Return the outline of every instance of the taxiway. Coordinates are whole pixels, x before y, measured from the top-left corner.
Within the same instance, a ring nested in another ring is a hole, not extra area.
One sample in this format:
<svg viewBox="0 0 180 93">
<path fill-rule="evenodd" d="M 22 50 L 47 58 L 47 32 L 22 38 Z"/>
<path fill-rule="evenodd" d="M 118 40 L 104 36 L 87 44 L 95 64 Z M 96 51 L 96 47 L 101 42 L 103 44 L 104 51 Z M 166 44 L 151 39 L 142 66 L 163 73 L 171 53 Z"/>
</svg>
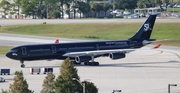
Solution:
<svg viewBox="0 0 180 93">
<path fill-rule="evenodd" d="M 150 49 L 154 46 L 150 45 L 143 48 L 133 52 L 127 54 L 126 58 L 117 60 L 112 60 L 107 57 L 102 57 L 95 59 L 95 60 L 100 62 L 100 66 L 86 66 L 82 65 L 78 66 L 74 66 L 78 69 L 78 74 L 83 81 L 87 79 L 94 83 L 98 88 L 100 93 L 110 93 L 114 90 L 122 90 L 123 93 L 168 93 L 168 84 L 177 84 L 177 87 L 171 87 L 171 93 L 179 93 L 180 89 L 180 47 L 167 47 L 163 46 L 158 49 Z M 0 84 L 0 89 L 9 90 L 9 85 L 13 83 L 14 72 L 22 70 L 24 74 L 24 76 L 27 81 L 29 85 L 29 89 L 35 90 L 35 93 L 40 93 L 42 87 L 43 81 L 46 75 L 43 74 L 37 75 L 36 74 L 32 75 L 28 72 L 30 67 L 54 67 L 54 73 L 57 77 L 59 74 L 59 69 L 62 63 L 62 60 L 58 60 L 48 61 L 44 60 L 40 61 L 25 61 L 26 68 L 20 68 L 20 63 L 21 62 L 9 59 L 3 55 L 0 56 L 0 68 L 11 68 L 11 75 L 2 75 L 6 80 L 6 82 Z M 35 43 L 53 43 L 56 38 L 48 37 L 41 37 L 24 35 L 6 34 L 0 34 L 0 37 L 3 36 L 5 37 L 0 38 L 0 42 L 5 42 L 0 45 L 8 45 L 15 46 L 30 43 L 30 44 Z M 59 38 L 60 41 L 65 42 L 74 42 L 74 40 L 69 39 L 65 39 Z"/>
<path fill-rule="evenodd" d="M 168 84 L 177 84 L 177 87 L 171 87 L 171 93 L 179 93 L 180 91 L 180 47 L 167 47 L 162 45 L 159 49 L 154 49 L 156 50 L 150 49 L 154 46 L 150 45 L 143 48 L 133 52 L 127 54 L 126 58 L 117 60 L 112 60 L 108 58 L 101 57 L 96 59 L 95 60 L 100 62 L 100 66 L 86 66 L 82 65 L 78 66 L 74 66 L 78 69 L 78 74 L 83 81 L 87 79 L 94 83 L 97 87 L 99 89 L 99 93 L 110 93 L 114 90 L 122 90 L 123 93 L 168 93 Z M 9 59 L 3 55 L 0 56 L 0 68 L 11 68 L 11 75 L 2 75 L 6 80 L 6 82 L 0 84 L 0 89 L 9 90 L 9 85 L 13 83 L 14 73 L 16 71 L 23 70 L 24 76 L 27 81 L 29 85 L 29 89 L 35 90 L 35 93 L 40 93 L 42 87 L 43 81 L 46 75 L 43 74 L 37 75 L 36 74 L 32 75 L 28 72 L 30 67 L 54 67 L 54 73 L 57 77 L 59 74 L 59 69 L 63 60 L 43 61 L 25 61 L 26 68 L 20 68 L 20 63 L 21 62 Z M 127 19 L 97 20 L 80 20 L 75 20 L 1 20 L 0 26 L 14 25 L 27 24 L 42 24 L 43 22 L 47 22 L 47 24 L 55 24 L 76 23 L 103 23 L 126 22 L 144 22 L 145 19 L 130 19 L 132 20 Z M 0 45 L 11 46 L 15 46 L 27 44 L 48 43 L 53 43 L 58 38 L 49 37 L 43 37 L 23 35 L 9 34 L 0 33 Z M 157 19 L 157 22 L 180 22 L 180 19 Z M 73 42 L 78 40 L 59 38 L 60 42 Z"/>
<path fill-rule="evenodd" d="M 43 24 L 43 22 L 46 22 L 46 24 L 75 24 L 90 23 L 102 23 L 100 24 L 107 23 L 139 23 L 137 22 L 143 23 L 146 19 L 147 18 L 143 18 L 139 19 L 95 19 L 91 20 L 87 19 L 36 19 L 32 20 L 24 19 L 17 20 L 19 19 L 13 20 L 0 20 L 1 22 L 0 21 L 0 26 L 18 25 L 31 24 Z M 155 21 L 158 22 L 162 23 L 166 22 L 171 23 L 177 22 L 178 23 L 180 22 L 180 18 L 165 18 L 163 19 L 159 18 Z"/>
</svg>

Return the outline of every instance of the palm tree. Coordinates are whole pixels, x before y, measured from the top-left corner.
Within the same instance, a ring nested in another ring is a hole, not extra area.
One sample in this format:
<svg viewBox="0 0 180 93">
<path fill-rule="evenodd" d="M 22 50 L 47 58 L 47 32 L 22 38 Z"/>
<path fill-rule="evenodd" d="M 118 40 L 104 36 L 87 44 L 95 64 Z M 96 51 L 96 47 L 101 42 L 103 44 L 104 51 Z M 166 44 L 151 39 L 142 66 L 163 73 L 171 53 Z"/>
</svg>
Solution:
<svg viewBox="0 0 180 93">
<path fill-rule="evenodd" d="M 97 3 L 90 3 L 90 8 L 93 12 L 94 14 L 94 19 L 96 16 L 96 12 L 97 14 L 99 4 Z"/>
<path fill-rule="evenodd" d="M 58 0 L 58 3 L 60 3 L 60 11 L 58 11 L 62 13 L 61 17 L 64 18 L 64 7 L 63 6 L 66 2 L 66 0 Z"/>
<path fill-rule="evenodd" d="M 0 7 L 2 7 L 3 11 L 4 14 L 7 15 L 7 12 L 11 9 L 11 5 L 8 1 L 4 0 L 2 0 L 0 4 Z"/>
<path fill-rule="evenodd" d="M 70 20 L 70 7 L 73 0 L 65 0 L 66 8 L 66 15 L 67 13 Z"/>
<path fill-rule="evenodd" d="M 103 5 L 102 4 L 98 4 L 97 6 L 97 10 L 98 14 L 97 17 L 99 17 L 100 10 L 101 12 L 103 9 Z"/>
<path fill-rule="evenodd" d="M 108 3 L 104 3 L 103 5 L 103 9 L 105 13 L 105 17 L 106 17 L 106 13 L 112 6 Z"/>
<path fill-rule="evenodd" d="M 85 15 L 89 12 L 90 8 L 90 7 L 89 3 L 81 2 L 83 1 L 79 1 L 77 2 L 78 6 L 78 9 L 80 13 L 80 19 L 81 17 L 81 13 L 83 13 L 83 16 L 86 17 L 88 17 Z"/>
<path fill-rule="evenodd" d="M 14 0 L 15 6 L 17 6 L 18 10 L 17 8 L 18 13 L 18 17 L 19 19 L 19 15 L 21 4 L 21 0 Z"/>
</svg>

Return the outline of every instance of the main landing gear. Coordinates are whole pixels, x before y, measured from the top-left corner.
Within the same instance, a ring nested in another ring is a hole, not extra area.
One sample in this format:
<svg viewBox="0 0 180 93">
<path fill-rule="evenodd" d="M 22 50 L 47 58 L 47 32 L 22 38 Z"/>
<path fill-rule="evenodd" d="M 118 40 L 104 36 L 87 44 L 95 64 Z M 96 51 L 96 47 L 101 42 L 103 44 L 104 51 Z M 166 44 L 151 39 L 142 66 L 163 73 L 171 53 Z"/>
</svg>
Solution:
<svg viewBox="0 0 180 93">
<path fill-rule="evenodd" d="M 77 62 L 77 60 L 73 60 L 74 62 L 74 64 L 79 65 L 81 65 L 81 63 L 84 63 L 84 65 L 91 66 L 99 66 L 99 62 L 95 62 L 94 59 L 94 55 L 92 55 L 88 56 L 92 58 L 84 59 L 81 60 L 85 60 L 87 61 L 83 61 Z M 79 57 L 79 59 L 80 59 L 80 58 Z M 89 61 L 89 59 L 90 59 L 90 60 Z"/>
<path fill-rule="evenodd" d="M 25 67 L 24 62 L 23 60 L 20 60 L 21 66 L 21 68 L 24 68 Z"/>
<path fill-rule="evenodd" d="M 94 59 L 94 55 L 91 55 L 91 60 L 87 62 L 84 62 L 84 65 L 93 66 L 99 66 L 99 62 L 95 62 Z"/>
<path fill-rule="evenodd" d="M 84 65 L 95 66 L 99 66 L 99 62 L 95 62 L 94 59 L 94 55 L 91 55 L 91 59 L 90 62 L 84 62 Z"/>
<path fill-rule="evenodd" d="M 92 61 L 94 62 L 84 62 L 84 65 L 95 66 L 99 66 L 99 62 Z"/>
<path fill-rule="evenodd" d="M 89 66 L 99 66 L 99 62 L 84 62 L 84 65 Z M 74 64 L 79 65 L 81 65 L 81 63 L 78 63 L 74 61 Z"/>
</svg>

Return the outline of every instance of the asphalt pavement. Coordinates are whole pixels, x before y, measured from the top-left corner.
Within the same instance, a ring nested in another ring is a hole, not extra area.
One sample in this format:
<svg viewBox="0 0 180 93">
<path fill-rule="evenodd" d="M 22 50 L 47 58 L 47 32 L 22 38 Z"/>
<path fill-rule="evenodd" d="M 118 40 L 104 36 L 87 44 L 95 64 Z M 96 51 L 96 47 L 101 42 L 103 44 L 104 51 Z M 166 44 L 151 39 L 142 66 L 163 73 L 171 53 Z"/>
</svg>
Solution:
<svg viewBox="0 0 180 93">
<path fill-rule="evenodd" d="M 171 86 L 171 93 L 180 93 L 180 48 L 178 47 L 162 46 L 158 49 L 152 49 L 153 45 L 149 45 L 133 52 L 127 54 L 125 58 L 116 60 L 112 60 L 107 57 L 101 57 L 94 60 L 100 62 L 100 66 L 85 66 L 83 65 L 75 66 L 78 70 L 78 74 L 81 80 L 88 80 L 94 83 L 98 88 L 100 93 L 112 93 L 112 90 L 122 90 L 123 93 L 168 93 L 168 84 L 177 84 L 177 86 Z M 62 60 L 55 60 L 49 61 L 45 60 L 37 61 L 25 61 L 26 68 L 20 68 L 20 61 L 12 60 L 2 55 L 0 57 L 0 68 L 10 68 L 11 70 L 10 75 L 0 75 L 6 79 L 6 82 L 0 84 L 0 89 L 9 90 L 9 85 L 13 83 L 14 73 L 16 71 L 23 70 L 24 76 L 27 81 L 29 85 L 29 89 L 35 90 L 35 93 L 40 93 L 42 86 L 43 81 L 46 75 L 41 73 L 40 75 L 34 74 L 30 74 L 29 69 L 32 67 L 40 67 L 38 68 L 47 67 L 54 67 L 54 73 L 56 77 L 59 75 L 59 69 L 62 63 Z M 11 46 L 17 46 L 25 44 L 53 43 L 57 38 L 49 37 L 43 37 L 24 35 L 8 34 L 0 33 L 0 45 Z M 58 38 L 60 42 L 69 42 L 80 41 L 78 40 L 68 39 L 62 38 Z M 4 25 L 25 24 L 18 20 L 11 24 L 1 20 Z M 41 24 L 44 20 L 36 22 Z M 132 19 L 133 22 L 137 19 Z M 26 20 L 31 21 L 35 22 L 34 20 Z M 107 20 L 101 20 L 101 22 L 105 21 Z M 115 21 L 120 21 L 118 20 L 112 20 Z M 89 23 L 90 20 L 86 22 Z M 169 20 L 173 19 L 166 19 Z"/>
<path fill-rule="evenodd" d="M 141 18 L 139 19 L 32 19 L 34 20 L 26 19 L 22 19 L 20 20 L 16 19 L 10 20 L 12 19 L 4 20 L 0 20 L 0 25 L 2 26 L 17 25 L 32 24 L 43 24 L 43 22 L 46 22 L 46 24 L 75 24 L 90 23 L 94 23 L 92 24 L 97 23 L 138 23 L 138 22 L 142 23 L 147 19 L 145 18 Z M 176 22 L 178 23 L 180 22 L 180 18 L 168 18 L 162 19 L 160 18 L 155 21 L 157 22 L 166 23 L 164 22 L 172 23 Z"/>
</svg>

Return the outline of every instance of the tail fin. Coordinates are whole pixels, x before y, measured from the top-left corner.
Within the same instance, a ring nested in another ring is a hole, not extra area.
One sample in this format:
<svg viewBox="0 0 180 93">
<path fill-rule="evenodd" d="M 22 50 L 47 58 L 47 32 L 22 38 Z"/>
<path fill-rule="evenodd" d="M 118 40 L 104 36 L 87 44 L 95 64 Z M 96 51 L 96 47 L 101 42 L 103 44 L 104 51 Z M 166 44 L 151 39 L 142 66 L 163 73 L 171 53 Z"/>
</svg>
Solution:
<svg viewBox="0 0 180 93">
<path fill-rule="evenodd" d="M 138 39 L 149 40 L 150 39 L 151 33 L 153 29 L 154 24 L 156 19 L 157 14 L 154 14 L 150 15 L 143 25 L 141 27 L 137 33 L 132 37 L 129 39 L 132 40 Z"/>
<path fill-rule="evenodd" d="M 155 49 L 156 49 L 160 47 L 162 45 L 160 44 L 157 45 L 152 48 Z"/>
</svg>

